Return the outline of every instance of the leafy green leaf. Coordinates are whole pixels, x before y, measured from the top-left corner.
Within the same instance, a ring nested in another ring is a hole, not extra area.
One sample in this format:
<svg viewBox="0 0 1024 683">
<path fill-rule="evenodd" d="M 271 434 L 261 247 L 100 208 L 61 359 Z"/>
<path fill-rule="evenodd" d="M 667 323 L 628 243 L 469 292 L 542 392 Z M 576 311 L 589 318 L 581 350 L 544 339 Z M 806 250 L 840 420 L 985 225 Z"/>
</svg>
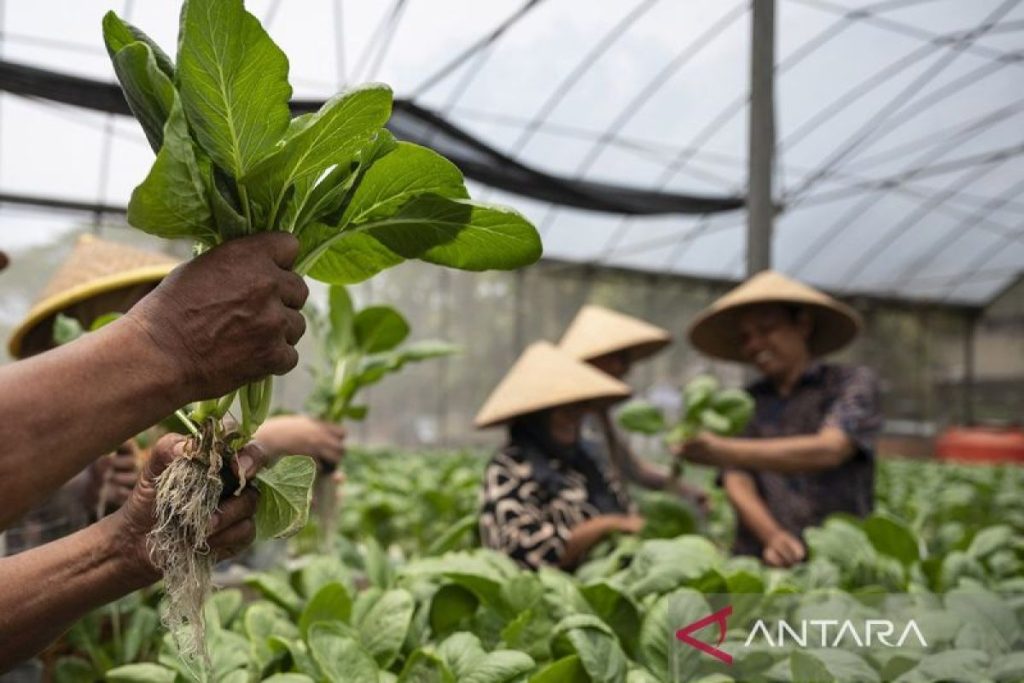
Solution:
<svg viewBox="0 0 1024 683">
<path fill-rule="evenodd" d="M 592 683 L 617 683 L 625 678 L 627 667 L 626 657 L 611 628 L 597 617 L 592 615 L 581 614 L 568 616 L 556 625 L 551 634 L 553 653 L 557 656 L 578 655 L 582 665 Z"/>
<path fill-rule="evenodd" d="M 507 650 L 501 650 L 488 653 L 484 651 L 479 639 L 474 634 L 462 632 L 450 636 L 439 646 L 439 654 L 459 683 L 505 683 L 516 679 L 534 668 L 534 660 L 524 653 Z"/>
<path fill-rule="evenodd" d="M 740 389 L 725 389 L 715 393 L 711 402 L 711 407 L 714 411 L 728 420 L 729 424 L 728 436 L 735 436 L 743 431 L 753 414 L 755 405 L 753 399 L 747 392 Z"/>
<path fill-rule="evenodd" d="M 701 427 L 718 435 L 727 435 L 731 433 L 731 423 L 727 418 L 716 411 L 712 409 L 707 409 L 700 412 L 699 417 Z"/>
<path fill-rule="evenodd" d="M 691 380 L 683 389 L 683 397 L 686 419 L 697 419 L 701 412 L 710 406 L 714 394 L 719 388 L 718 380 L 714 377 L 709 375 L 701 375 Z"/>
<path fill-rule="evenodd" d="M 412 619 L 414 608 L 413 598 L 408 591 L 401 589 L 393 589 L 381 594 L 360 617 L 355 625 L 358 631 L 363 647 L 377 662 L 384 669 L 388 669 L 397 657 Z"/>
<path fill-rule="evenodd" d="M 153 642 L 157 632 L 159 621 L 159 616 L 153 608 L 140 604 L 132 613 L 128 620 L 122 644 L 121 661 L 128 662 L 138 661 L 146 646 Z"/>
<path fill-rule="evenodd" d="M 529 679 L 530 683 L 590 683 L 590 679 L 585 670 L 578 655 L 572 655 L 558 660 L 545 667 Z"/>
<path fill-rule="evenodd" d="M 863 528 L 874 547 L 881 553 L 894 557 L 907 567 L 920 559 L 920 552 L 917 540 L 908 527 L 900 522 L 890 517 L 876 514 L 864 521 Z"/>
<path fill-rule="evenodd" d="M 286 56 L 273 42 L 255 17 L 245 11 L 242 0 L 186 0 L 182 12 L 177 64 L 177 83 L 185 115 L 200 145 L 218 166 L 230 172 L 235 179 L 240 179 L 271 151 L 284 134 L 290 121 L 289 103 L 291 88 L 287 81 L 288 63 Z"/>
<path fill-rule="evenodd" d="M 241 591 L 237 589 L 226 589 L 217 591 L 211 596 L 207 602 L 207 608 L 211 608 L 216 619 L 216 623 L 220 626 L 226 628 L 230 626 L 240 611 L 243 603 L 243 597 Z"/>
<path fill-rule="evenodd" d="M 438 195 L 428 194 L 417 196 L 405 203 L 399 211 L 391 216 L 367 222 L 353 229 L 367 233 L 393 252 L 408 259 L 415 258 L 436 264 L 464 270 L 515 269 L 534 262 L 541 256 L 541 244 L 535 228 L 517 212 L 509 208 L 485 205 L 463 200 L 454 200 Z"/>
<path fill-rule="evenodd" d="M 395 149 L 375 162 L 365 173 L 345 211 L 339 224 L 344 227 L 392 216 L 407 202 L 415 197 L 426 194 L 432 194 L 455 199 L 468 198 L 463 182 L 463 176 L 456 166 L 442 156 L 431 150 L 411 143 L 399 142 Z"/>
<path fill-rule="evenodd" d="M 109 55 L 112 59 L 121 49 L 134 42 L 141 42 L 147 45 L 153 54 L 160 69 L 168 78 L 173 80 L 175 73 L 174 64 L 168 55 L 145 33 L 140 29 L 116 15 L 113 11 L 108 11 L 103 18 L 102 25 L 104 41 Z"/>
<path fill-rule="evenodd" d="M 144 180 L 132 193 L 127 212 L 127 220 L 131 225 L 153 235 L 168 238 L 195 238 L 212 244 L 216 237 L 211 229 L 211 215 L 205 199 L 205 190 L 194 148 L 180 104 L 175 99 L 164 129 L 163 144 L 152 167 Z"/>
<path fill-rule="evenodd" d="M 648 610 L 644 618 L 639 639 L 639 661 L 663 680 L 691 680 L 699 669 L 701 653 L 694 648 L 678 645 L 671 636 L 682 625 L 688 624 L 707 616 L 711 611 L 703 595 L 689 588 L 680 588 L 657 599 Z"/>
<path fill-rule="evenodd" d="M 406 320 L 398 311 L 391 307 L 385 306 L 371 306 L 362 310 L 356 315 L 353 323 L 357 343 L 363 353 L 378 353 L 392 350 L 408 337 L 410 329 Z"/>
<path fill-rule="evenodd" d="M 242 181 L 253 193 L 253 199 L 269 209 L 272 218 L 283 206 L 284 194 L 289 187 L 302 185 L 311 191 L 314 182 L 338 165 L 347 168 L 363 148 L 374 143 L 378 131 L 387 122 L 391 112 L 391 90 L 386 85 L 373 83 L 360 86 L 331 98 L 272 154 L 248 171 Z"/>
<path fill-rule="evenodd" d="M 982 559 L 1001 549 L 1011 545 L 1016 534 L 1013 528 L 1005 524 L 1001 524 L 984 528 L 974 536 L 967 550 L 967 554 L 975 558 Z"/>
<path fill-rule="evenodd" d="M 469 590 L 457 584 L 448 584 L 441 587 L 432 598 L 430 606 L 430 625 L 433 633 L 442 636 L 452 632 L 475 613 L 480 604 L 479 599 Z"/>
<path fill-rule="evenodd" d="M 156 664 L 148 663 L 126 664 L 110 670 L 106 674 L 106 680 L 115 683 L 173 683 L 178 673 L 172 669 Z"/>
<path fill-rule="evenodd" d="M 291 586 L 289 582 L 282 578 L 273 574 L 265 573 L 249 574 L 244 579 L 245 584 L 254 587 L 267 598 L 280 605 L 293 614 L 298 614 L 302 605 L 302 599 Z"/>
<path fill-rule="evenodd" d="M 855 681 L 866 683 L 876 683 L 880 680 L 878 674 L 866 660 L 856 653 L 838 649 L 817 649 L 793 654 L 790 662 L 793 682 L 812 683 L 834 681 L 842 682 Z"/>
<path fill-rule="evenodd" d="M 63 313 L 58 313 L 55 318 L 53 329 L 53 340 L 58 345 L 63 345 L 72 342 L 85 334 L 85 330 L 78 320 Z"/>
<path fill-rule="evenodd" d="M 371 683 L 378 681 L 379 669 L 374 660 L 353 638 L 343 634 L 332 624 L 322 622 L 311 625 L 308 641 L 310 651 L 313 659 L 328 681 L 364 681 Z"/>
<path fill-rule="evenodd" d="M 456 680 L 441 657 L 434 653 L 423 649 L 418 649 L 409 657 L 398 678 L 398 683 L 456 683 Z"/>
<path fill-rule="evenodd" d="M 94 683 L 97 674 L 93 666 L 83 659 L 76 657 L 69 657 L 65 656 L 60 658 L 56 663 L 53 674 L 53 679 L 54 683 Z"/>
<path fill-rule="evenodd" d="M 939 681 L 982 681 L 986 678 L 985 674 L 989 663 L 989 657 L 983 652 L 972 650 L 966 650 L 956 649 L 928 655 L 921 660 L 919 664 L 896 679 L 896 683 L 931 683 Z"/>
<path fill-rule="evenodd" d="M 298 532 L 307 522 L 312 496 L 312 489 L 316 474 L 316 465 L 312 458 L 305 456 L 286 456 L 270 467 L 259 472 L 256 477 L 260 498 L 255 517 L 258 538 L 283 538 Z"/>
<path fill-rule="evenodd" d="M 298 623 L 299 629 L 303 637 L 307 636 L 310 628 L 313 624 L 322 621 L 334 621 L 347 622 L 351 616 L 352 601 L 348 591 L 343 584 L 335 582 L 326 584 L 310 599 L 303 610 Z"/>
<path fill-rule="evenodd" d="M 655 435 L 667 430 L 667 424 L 662 410 L 656 406 L 646 401 L 634 400 L 625 405 L 617 412 L 617 419 L 620 426 L 629 431 L 650 435 Z"/>
<path fill-rule="evenodd" d="M 306 227 L 300 237 L 300 252 L 310 259 L 308 274 L 315 279 L 329 284 L 342 285 L 360 283 L 382 271 L 404 262 L 405 258 L 397 254 L 366 233 L 340 230 L 320 223 L 315 223 Z"/>
<path fill-rule="evenodd" d="M 171 77 L 162 71 L 151 48 L 142 42 L 134 42 L 125 46 L 112 55 L 113 66 L 129 106 L 142 128 L 153 150 L 158 153 L 163 144 L 164 128 L 172 110 L 176 97 Z"/>
</svg>

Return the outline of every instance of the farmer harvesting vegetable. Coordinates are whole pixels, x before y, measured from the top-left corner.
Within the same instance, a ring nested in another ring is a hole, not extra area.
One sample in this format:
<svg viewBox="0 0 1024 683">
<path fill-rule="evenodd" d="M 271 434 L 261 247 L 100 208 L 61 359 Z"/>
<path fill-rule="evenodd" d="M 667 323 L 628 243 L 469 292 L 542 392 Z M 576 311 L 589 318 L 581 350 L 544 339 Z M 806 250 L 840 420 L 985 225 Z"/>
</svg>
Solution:
<svg viewBox="0 0 1024 683">
<path fill-rule="evenodd" d="M 156 520 L 154 509 L 156 479 L 173 460 L 184 455 L 185 438 L 178 435 L 167 435 L 157 443 L 142 475 L 125 505 L 114 513 L 72 535 L 11 557 L 0 559 L 0 672 L 34 655 L 89 611 L 159 580 L 160 572 L 154 565 L 147 548 L 146 537 Z M 217 558 L 232 556 L 250 544 L 256 534 L 253 519 L 258 497 L 254 489 L 249 489 L 237 497 L 230 497 L 222 503 L 206 540 L 210 553 Z M 237 462 L 248 462 L 246 476 L 250 478 L 266 463 L 267 456 L 258 445 L 249 444 Z"/>
<path fill-rule="evenodd" d="M 743 438 L 720 437 L 704 432 L 682 444 L 677 453 L 690 461 L 723 467 L 724 488 L 740 519 L 735 549 L 738 553 L 759 555 L 771 566 L 789 566 L 804 559 L 806 552 L 799 535 L 806 527 L 819 524 L 834 511 L 866 516 L 872 510 L 875 443 L 882 421 L 876 377 L 865 367 L 849 367 L 821 362 L 818 358 L 845 347 L 859 333 L 860 317 L 850 308 L 819 291 L 769 270 L 757 275 L 717 300 L 696 319 L 688 333 L 694 346 L 711 357 L 753 364 L 763 377 L 748 388 L 755 401 L 755 412 Z"/>
<path fill-rule="evenodd" d="M 669 332 L 644 321 L 595 305 L 586 305 L 580 309 L 564 334 L 559 345 L 562 350 L 621 381 L 636 362 L 648 358 L 666 347 L 672 341 Z M 611 463 L 629 480 L 646 488 L 671 491 L 693 502 L 705 510 L 708 496 L 700 489 L 672 476 L 668 469 L 646 461 L 635 455 L 615 428 L 609 411 L 610 403 L 591 413 Z"/>
<path fill-rule="evenodd" d="M 124 314 L 150 291 L 179 263 L 166 255 L 137 249 L 84 234 L 79 239 L 69 257 L 50 280 L 36 304 L 14 331 L 9 344 L 10 354 L 16 358 L 27 358 L 56 347 L 62 338 L 61 326 L 73 325 L 84 331 L 109 314 Z M 62 537 L 84 526 L 93 510 L 98 516 L 123 505 L 136 483 L 139 451 L 133 438 L 108 455 L 97 459 L 46 501 L 36 506 L 6 532 L 6 552 L 10 554 Z M 336 465 L 344 451 L 344 430 L 303 416 L 287 416 L 268 420 L 257 434 L 262 446 L 272 455 L 296 453 L 314 456 Z"/>
<path fill-rule="evenodd" d="M 76 325 L 88 330 L 95 320 L 108 313 L 123 313 L 157 285 L 178 263 L 164 254 L 146 252 L 84 234 L 78 241 L 68 258 L 56 272 L 27 316 L 14 330 L 9 345 L 10 354 L 17 359 L 33 356 L 58 346 L 61 325 Z M 65 536 L 85 526 L 94 510 L 99 517 L 109 509 L 115 509 L 126 501 L 137 481 L 136 451 L 133 442 L 128 440 L 112 453 L 95 460 L 48 499 L 34 507 L 6 531 L 6 554 L 13 554 Z"/>
<path fill-rule="evenodd" d="M 4 415 L 4 452 L 0 459 L 0 529 L 4 527 L 103 454 L 192 401 L 222 394 L 259 377 L 287 372 L 298 362 L 294 344 L 305 330 L 300 311 L 308 291 L 301 279 L 289 270 L 298 252 L 298 240 L 284 234 L 262 234 L 234 241 L 212 250 L 176 269 L 123 317 L 67 346 L 0 368 L 0 415 Z"/>
<path fill-rule="evenodd" d="M 475 418 L 477 428 L 507 424 L 508 440 L 485 469 L 480 530 L 484 545 L 504 553 L 525 566 L 535 569 L 545 564 L 574 568 L 595 544 L 612 532 L 639 533 L 644 520 L 637 516 L 618 479 L 585 447 L 580 435 L 583 416 L 599 402 L 629 396 L 628 386 L 578 361 L 547 342 L 538 342 L 527 348 L 492 393 Z"/>
</svg>

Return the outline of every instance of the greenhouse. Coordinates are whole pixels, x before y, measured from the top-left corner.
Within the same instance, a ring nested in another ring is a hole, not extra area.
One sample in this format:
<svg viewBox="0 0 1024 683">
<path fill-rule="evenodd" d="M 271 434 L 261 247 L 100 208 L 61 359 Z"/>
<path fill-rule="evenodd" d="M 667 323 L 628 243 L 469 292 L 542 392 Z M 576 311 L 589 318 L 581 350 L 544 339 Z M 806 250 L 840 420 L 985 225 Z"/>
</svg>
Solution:
<svg viewBox="0 0 1024 683">
<path fill-rule="evenodd" d="M 1024 102 L 1024 9 L 1018 0 L 743 0 L 733 1 L 417 0 L 220 0 L 0 3 L 0 381 L 8 447 L 0 458 L 0 681 L 435 681 L 439 682 L 1024 681 Z"/>
</svg>

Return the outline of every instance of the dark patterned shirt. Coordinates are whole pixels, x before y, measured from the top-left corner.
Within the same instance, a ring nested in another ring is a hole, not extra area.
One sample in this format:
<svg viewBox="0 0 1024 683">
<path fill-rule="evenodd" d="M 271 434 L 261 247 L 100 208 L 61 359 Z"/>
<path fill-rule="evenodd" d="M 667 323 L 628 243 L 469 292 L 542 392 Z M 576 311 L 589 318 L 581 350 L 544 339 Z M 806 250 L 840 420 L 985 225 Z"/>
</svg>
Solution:
<svg viewBox="0 0 1024 683">
<path fill-rule="evenodd" d="M 783 528 L 798 537 L 805 527 L 819 525 L 831 513 L 844 512 L 862 517 L 872 513 L 873 503 L 875 443 L 882 425 L 877 378 L 868 368 L 817 364 L 808 369 L 788 396 L 781 396 L 769 380 L 760 380 L 748 388 L 756 403 L 755 414 L 744 436 L 755 438 L 768 438 L 815 434 L 828 425 L 841 429 L 854 445 L 855 454 L 836 468 L 809 473 L 785 473 L 765 471 L 749 471 L 770 512 Z M 758 539 L 741 524 L 738 528 L 735 549 L 736 553 L 760 555 L 762 548 Z"/>
<path fill-rule="evenodd" d="M 607 469 L 606 464 L 581 447 L 581 454 L 590 459 L 587 467 L 573 467 L 556 458 L 548 458 L 529 446 L 508 445 L 496 454 L 486 468 L 481 496 L 480 534 L 484 546 L 504 553 L 527 568 L 536 569 L 543 565 L 558 565 L 564 554 L 573 529 L 582 522 L 602 514 L 634 512 L 634 508 L 617 477 Z"/>
</svg>

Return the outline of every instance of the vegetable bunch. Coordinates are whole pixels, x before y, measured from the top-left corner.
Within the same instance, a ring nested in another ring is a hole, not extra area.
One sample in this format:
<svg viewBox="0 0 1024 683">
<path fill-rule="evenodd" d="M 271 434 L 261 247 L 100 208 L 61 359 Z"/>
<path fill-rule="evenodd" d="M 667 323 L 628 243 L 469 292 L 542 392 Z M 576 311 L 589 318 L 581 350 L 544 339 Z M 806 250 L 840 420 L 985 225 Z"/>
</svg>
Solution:
<svg viewBox="0 0 1024 683">
<path fill-rule="evenodd" d="M 736 436 L 743 431 L 753 414 L 754 402 L 747 392 L 740 389 L 721 389 L 717 379 L 708 375 L 701 375 L 688 382 L 681 391 L 683 409 L 679 422 L 670 424 L 661 408 L 645 401 L 632 401 L 624 406 L 618 414 L 618 423 L 626 430 L 651 436 L 661 435 L 668 445 L 680 444 L 704 430 L 722 436 Z M 681 462 L 677 459 L 673 463 L 671 475 L 677 478 L 681 471 Z"/>
<path fill-rule="evenodd" d="M 754 401 L 745 391 L 738 389 L 720 389 L 718 379 L 703 374 L 690 381 L 681 391 L 683 410 L 680 420 L 674 424 L 669 423 L 662 409 L 646 401 L 631 401 L 622 408 L 618 415 L 618 423 L 626 430 L 651 436 L 662 435 L 669 444 L 679 443 L 696 436 L 702 429 L 722 436 L 734 436 L 742 432 L 753 413 Z"/>
<path fill-rule="evenodd" d="M 152 235 L 193 240 L 199 253 L 231 239 L 266 231 L 293 233 L 302 245 L 294 270 L 335 285 L 358 282 L 410 258 L 467 270 L 514 269 L 539 259 L 541 247 L 535 228 L 516 211 L 469 201 L 462 174 L 450 161 L 426 148 L 397 140 L 384 128 L 391 114 L 392 94 L 387 85 L 370 84 L 347 90 L 328 100 L 317 112 L 291 117 L 287 58 L 240 0 L 186 0 L 182 8 L 175 61 L 142 31 L 110 12 L 103 18 L 103 36 L 124 95 L 157 156 L 151 170 L 130 197 L 128 223 Z M 229 428 L 223 419 L 236 400 L 234 394 L 196 404 L 185 424 L 194 436 L 188 456 L 172 464 L 157 486 L 157 526 L 150 536 L 151 553 L 164 571 L 168 600 L 163 622 L 182 638 L 185 657 L 204 653 L 202 602 L 208 592 L 212 558 L 205 551 L 206 533 L 224 484 L 218 474 L 268 415 L 273 389 L 268 378 L 237 390 L 240 424 Z M 309 459 L 285 459 L 258 478 L 262 496 L 256 524 L 261 536 L 284 536 L 302 527 L 307 513 L 315 468 Z"/>
</svg>

